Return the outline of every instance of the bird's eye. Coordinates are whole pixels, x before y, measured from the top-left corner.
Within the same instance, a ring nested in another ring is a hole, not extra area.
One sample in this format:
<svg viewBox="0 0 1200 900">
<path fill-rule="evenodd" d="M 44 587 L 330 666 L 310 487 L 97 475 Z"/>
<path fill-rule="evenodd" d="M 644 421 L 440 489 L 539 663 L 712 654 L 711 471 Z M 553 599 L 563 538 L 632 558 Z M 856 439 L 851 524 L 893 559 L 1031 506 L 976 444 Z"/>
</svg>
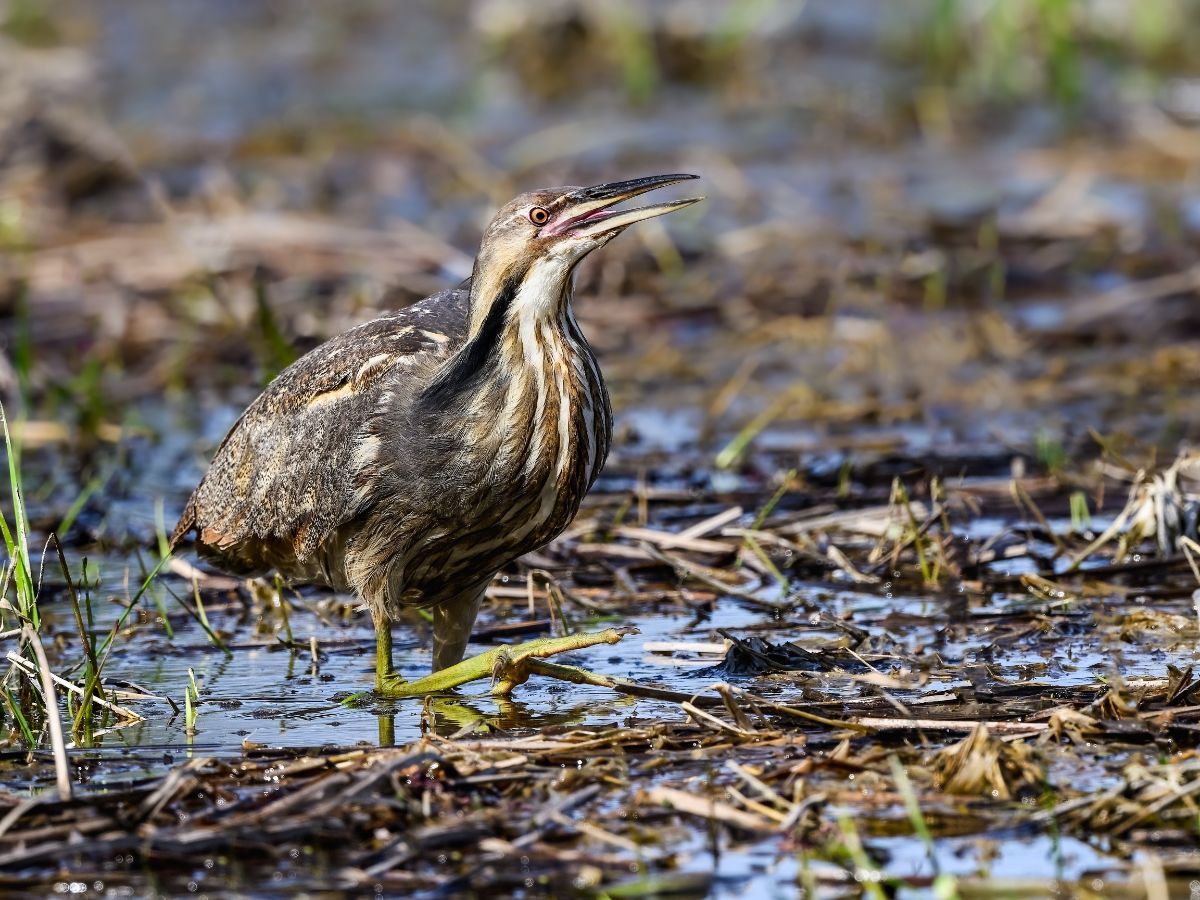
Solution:
<svg viewBox="0 0 1200 900">
<path fill-rule="evenodd" d="M 531 222 L 538 226 L 544 225 L 548 222 L 550 215 L 546 209 L 541 207 L 534 207 L 529 211 L 528 215 Z"/>
</svg>

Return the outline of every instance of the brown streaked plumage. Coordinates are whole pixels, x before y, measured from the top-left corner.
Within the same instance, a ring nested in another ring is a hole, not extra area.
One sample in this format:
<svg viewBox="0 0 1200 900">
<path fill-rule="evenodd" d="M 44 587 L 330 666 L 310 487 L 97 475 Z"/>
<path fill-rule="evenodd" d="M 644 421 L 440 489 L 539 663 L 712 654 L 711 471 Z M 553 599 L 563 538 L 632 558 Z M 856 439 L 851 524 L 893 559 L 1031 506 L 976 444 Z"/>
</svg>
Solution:
<svg viewBox="0 0 1200 900">
<path fill-rule="evenodd" d="M 201 554 L 227 570 L 248 575 L 276 571 L 289 581 L 317 583 L 358 594 L 371 610 L 379 635 L 377 674 L 381 690 L 391 681 L 390 623 L 405 605 L 434 609 L 434 669 L 460 661 L 485 587 L 500 567 L 551 540 L 569 523 L 604 462 L 611 437 L 611 409 L 599 367 L 571 311 L 571 282 L 576 263 L 634 222 L 696 202 L 690 199 L 617 212 L 612 206 L 637 194 L 696 176 L 668 175 L 584 188 L 565 187 L 524 193 L 501 209 L 484 234 L 470 280 L 344 333 L 313 350 L 279 375 L 234 424 L 186 506 L 172 537 L 174 547 L 193 531 Z"/>
</svg>

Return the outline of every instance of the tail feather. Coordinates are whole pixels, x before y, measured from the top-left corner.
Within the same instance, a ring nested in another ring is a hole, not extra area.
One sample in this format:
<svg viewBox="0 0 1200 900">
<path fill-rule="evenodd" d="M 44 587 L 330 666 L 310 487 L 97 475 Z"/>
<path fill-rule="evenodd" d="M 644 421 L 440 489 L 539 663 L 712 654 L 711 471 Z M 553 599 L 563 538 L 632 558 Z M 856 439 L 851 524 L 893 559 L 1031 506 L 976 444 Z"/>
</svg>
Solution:
<svg viewBox="0 0 1200 900">
<path fill-rule="evenodd" d="M 194 494 L 189 500 L 169 539 L 169 546 L 171 550 L 175 550 L 197 526 L 197 520 Z"/>
</svg>

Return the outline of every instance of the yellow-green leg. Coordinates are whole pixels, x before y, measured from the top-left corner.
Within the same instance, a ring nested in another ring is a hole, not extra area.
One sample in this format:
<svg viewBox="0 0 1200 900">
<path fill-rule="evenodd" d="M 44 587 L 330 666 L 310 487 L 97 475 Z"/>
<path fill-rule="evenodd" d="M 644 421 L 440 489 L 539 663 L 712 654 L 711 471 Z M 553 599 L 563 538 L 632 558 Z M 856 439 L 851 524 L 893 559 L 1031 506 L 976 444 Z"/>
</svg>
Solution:
<svg viewBox="0 0 1200 900">
<path fill-rule="evenodd" d="M 385 616 L 373 616 L 376 632 L 376 691 L 384 696 L 392 695 L 406 682 L 394 669 L 392 653 L 392 631 L 390 622 Z"/>
<path fill-rule="evenodd" d="M 496 648 L 411 682 L 406 682 L 392 670 L 390 623 L 383 622 L 377 633 L 377 659 L 376 698 L 397 699 L 423 696 L 444 692 L 476 680 L 488 679 L 492 681 L 492 694 L 501 698 L 511 694 L 514 687 L 524 682 L 534 670 L 581 683 L 594 684 L 632 693 L 621 687 L 625 682 L 577 669 L 541 663 L 546 658 L 560 653 L 583 649 L 601 644 L 615 644 L 628 635 L 637 633 L 637 628 L 629 627 L 550 638 L 537 639 L 520 644 Z M 353 704 L 368 698 L 366 694 L 355 694 L 342 702 Z"/>
<path fill-rule="evenodd" d="M 388 714 L 378 716 L 378 745 L 381 747 L 391 747 L 395 746 L 395 716 Z"/>
<path fill-rule="evenodd" d="M 380 693 L 389 698 L 415 697 L 445 691 L 476 680 L 491 679 L 493 683 L 492 694 L 505 696 L 511 693 L 514 687 L 526 681 L 531 671 L 530 661 L 602 644 L 615 644 L 625 636 L 637 632 L 635 628 L 609 629 L 598 632 L 573 634 L 563 637 L 537 639 L 520 644 L 496 648 L 411 682 L 399 682 L 386 691 L 380 688 Z"/>
<path fill-rule="evenodd" d="M 461 662 L 474 625 L 487 583 L 483 582 L 433 607 L 433 671 L 438 672 Z"/>
</svg>

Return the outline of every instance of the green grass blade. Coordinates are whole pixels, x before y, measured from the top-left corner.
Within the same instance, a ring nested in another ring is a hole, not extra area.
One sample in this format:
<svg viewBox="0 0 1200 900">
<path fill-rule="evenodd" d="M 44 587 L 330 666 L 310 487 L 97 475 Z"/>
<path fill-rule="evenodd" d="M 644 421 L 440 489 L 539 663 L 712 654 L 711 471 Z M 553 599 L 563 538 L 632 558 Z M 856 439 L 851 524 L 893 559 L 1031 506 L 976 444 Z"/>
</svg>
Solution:
<svg viewBox="0 0 1200 900">
<path fill-rule="evenodd" d="M 27 746 L 31 749 L 37 746 L 37 741 L 29 724 L 12 694 L 10 689 L 5 686 L 4 691 L 5 701 L 13 715 L 18 727 Z"/>
</svg>

